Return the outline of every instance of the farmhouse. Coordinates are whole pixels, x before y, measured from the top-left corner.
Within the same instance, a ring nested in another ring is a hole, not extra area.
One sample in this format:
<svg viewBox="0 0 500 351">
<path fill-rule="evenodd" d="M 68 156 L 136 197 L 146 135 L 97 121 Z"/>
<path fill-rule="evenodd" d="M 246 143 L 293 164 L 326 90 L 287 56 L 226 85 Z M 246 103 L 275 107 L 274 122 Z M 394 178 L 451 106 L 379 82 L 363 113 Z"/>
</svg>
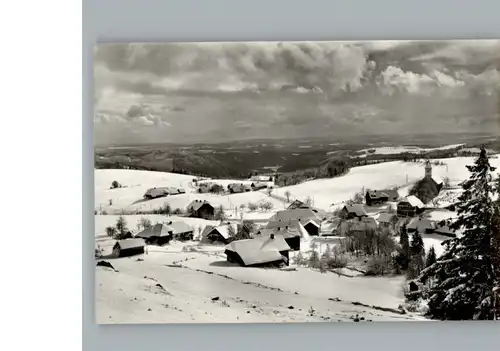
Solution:
<svg viewBox="0 0 500 351">
<path fill-rule="evenodd" d="M 231 235 L 231 227 L 233 232 L 237 233 L 238 228 L 236 223 L 227 222 L 227 223 L 217 226 L 207 226 L 202 234 L 202 240 L 212 242 L 218 242 L 222 243 L 227 244 L 229 239 Z"/>
<path fill-rule="evenodd" d="M 245 267 L 268 265 L 289 265 L 289 254 L 290 248 L 282 235 L 277 235 L 271 234 L 268 236 L 262 236 L 257 238 L 234 241 L 226 246 L 225 253 L 229 262 L 237 263 Z"/>
<path fill-rule="evenodd" d="M 116 257 L 124 257 L 136 255 L 145 253 L 144 252 L 145 243 L 143 239 L 128 239 L 122 240 L 117 241 L 113 247 L 113 255 Z"/>
<path fill-rule="evenodd" d="M 147 190 L 143 197 L 145 198 L 143 199 L 152 199 L 167 196 L 169 193 L 169 191 L 167 187 L 155 187 Z"/>
<path fill-rule="evenodd" d="M 250 185 L 241 183 L 232 183 L 227 186 L 230 193 L 239 193 L 248 192 L 252 191 L 252 187 Z"/>
<path fill-rule="evenodd" d="M 362 204 L 356 204 L 352 205 L 347 205 L 342 208 L 339 214 L 339 217 L 346 219 L 359 218 L 368 216 L 367 212 Z"/>
<path fill-rule="evenodd" d="M 258 232 L 256 237 L 270 237 L 271 234 L 274 234 L 274 236 L 282 236 L 290 248 L 290 251 L 300 251 L 300 245 L 302 237 L 300 231 L 295 227 L 285 229 L 262 229 Z"/>
<path fill-rule="evenodd" d="M 256 181 L 258 182 L 252 182 L 251 185 L 250 185 L 254 192 L 259 190 L 268 188 L 268 183 L 266 182 L 260 182 Z"/>
<path fill-rule="evenodd" d="M 385 227 L 389 226 L 393 221 L 395 216 L 394 214 L 388 213 L 380 213 L 378 217 L 377 216 L 377 220 L 380 226 Z"/>
<path fill-rule="evenodd" d="M 413 217 L 423 212 L 425 206 L 420 199 L 413 195 L 409 195 L 403 200 L 398 203 L 397 208 L 397 215 L 405 217 Z"/>
<path fill-rule="evenodd" d="M 336 231 L 339 236 L 344 236 L 349 233 L 358 232 L 365 232 L 369 230 L 376 230 L 378 226 L 377 222 L 374 218 L 368 217 L 362 217 L 358 218 L 354 218 L 342 221 L 339 224 Z"/>
<path fill-rule="evenodd" d="M 317 215 L 311 209 L 307 208 L 298 208 L 300 209 L 278 211 L 276 214 L 271 217 L 265 229 L 278 229 L 285 228 L 283 229 L 291 228 L 297 226 L 297 222 L 301 223 L 309 234 L 315 236 L 319 235 L 321 221 Z"/>
<path fill-rule="evenodd" d="M 205 182 L 203 183 L 198 183 L 198 192 L 201 193 L 209 193 L 209 192 L 211 188 L 215 183 L 211 182 Z"/>
<path fill-rule="evenodd" d="M 434 223 L 429 220 L 430 219 L 419 217 L 417 217 L 412 219 L 406 228 L 407 228 L 408 233 L 412 233 L 417 232 L 421 234 L 429 234 L 433 232 L 435 227 Z"/>
<path fill-rule="evenodd" d="M 397 190 L 369 190 L 366 192 L 365 199 L 367 206 L 371 206 L 384 203 L 388 201 L 397 201 L 399 195 Z"/>
<path fill-rule="evenodd" d="M 207 201 L 203 200 L 198 200 L 199 199 L 192 201 L 187 207 L 187 211 L 192 215 L 190 216 L 200 218 L 207 219 L 212 219 L 214 216 L 215 210 L 213 206 Z"/>
<path fill-rule="evenodd" d="M 178 240 L 192 240 L 194 236 L 193 232 L 193 228 L 192 228 L 187 224 L 184 222 L 180 221 L 174 222 L 171 221 L 167 223 L 168 229 L 169 227 L 172 235 L 172 238 Z"/>
<path fill-rule="evenodd" d="M 168 243 L 173 237 L 171 228 L 165 224 L 161 223 L 156 224 L 147 228 L 140 232 L 134 237 L 141 238 L 145 240 L 147 244 L 152 244 L 162 246 Z"/>
<path fill-rule="evenodd" d="M 255 182 L 273 182 L 273 176 L 267 175 L 254 175 L 249 178 L 250 181 Z"/>
</svg>

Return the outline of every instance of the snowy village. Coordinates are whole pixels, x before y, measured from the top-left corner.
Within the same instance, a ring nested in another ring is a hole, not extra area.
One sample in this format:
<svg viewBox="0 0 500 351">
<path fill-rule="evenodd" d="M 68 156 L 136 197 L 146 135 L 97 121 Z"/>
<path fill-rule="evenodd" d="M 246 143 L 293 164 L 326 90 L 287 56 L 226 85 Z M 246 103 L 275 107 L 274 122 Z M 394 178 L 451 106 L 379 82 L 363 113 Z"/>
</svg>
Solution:
<svg viewBox="0 0 500 351">
<path fill-rule="evenodd" d="M 153 323 L 403 322 L 446 320 L 496 320 L 500 314 L 500 209 L 498 95 L 500 76 L 496 67 L 489 65 L 498 54 L 498 41 L 485 42 L 478 48 L 474 41 L 436 43 L 390 42 L 316 43 L 102 44 L 95 51 L 96 88 L 94 193 L 95 243 L 95 313 L 98 324 Z"/>
</svg>

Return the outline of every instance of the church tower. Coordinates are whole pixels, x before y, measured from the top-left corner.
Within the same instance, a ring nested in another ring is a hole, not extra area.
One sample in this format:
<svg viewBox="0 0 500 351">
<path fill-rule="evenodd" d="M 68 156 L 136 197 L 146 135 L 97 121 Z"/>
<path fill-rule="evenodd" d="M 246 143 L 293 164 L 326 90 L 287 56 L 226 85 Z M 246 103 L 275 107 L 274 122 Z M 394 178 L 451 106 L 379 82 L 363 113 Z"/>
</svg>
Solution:
<svg viewBox="0 0 500 351">
<path fill-rule="evenodd" d="M 429 160 L 427 160 L 425 164 L 425 178 L 432 178 L 432 168 L 431 164 Z"/>
</svg>

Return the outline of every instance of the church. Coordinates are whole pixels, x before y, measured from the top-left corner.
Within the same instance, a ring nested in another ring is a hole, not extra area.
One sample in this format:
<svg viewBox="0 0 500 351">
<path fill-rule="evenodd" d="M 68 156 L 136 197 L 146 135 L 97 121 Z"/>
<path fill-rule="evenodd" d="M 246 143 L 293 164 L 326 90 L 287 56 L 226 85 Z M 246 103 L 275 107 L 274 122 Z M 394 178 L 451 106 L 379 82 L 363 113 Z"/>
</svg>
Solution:
<svg viewBox="0 0 500 351">
<path fill-rule="evenodd" d="M 443 186 L 443 182 L 435 178 L 432 173 L 432 167 L 431 163 L 428 159 L 425 163 L 425 174 L 423 178 L 416 183 L 410 191 L 409 195 L 414 195 L 418 198 L 425 204 L 429 203 L 431 201 L 438 195 L 441 190 Z"/>
</svg>

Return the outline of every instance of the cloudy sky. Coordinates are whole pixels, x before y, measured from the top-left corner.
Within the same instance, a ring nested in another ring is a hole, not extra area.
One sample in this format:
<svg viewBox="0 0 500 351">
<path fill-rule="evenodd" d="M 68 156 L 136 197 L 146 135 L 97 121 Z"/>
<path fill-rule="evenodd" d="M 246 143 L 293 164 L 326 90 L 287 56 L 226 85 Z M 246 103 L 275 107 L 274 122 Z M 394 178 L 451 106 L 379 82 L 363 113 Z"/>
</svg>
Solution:
<svg viewBox="0 0 500 351">
<path fill-rule="evenodd" d="M 372 134 L 455 132 L 500 132 L 500 40 L 468 41 L 418 42 L 389 41 L 369 42 L 308 42 L 145 44 L 100 44 L 95 47 L 94 64 L 95 142 L 99 144 L 155 142 L 216 142 L 260 138 L 302 138 Z"/>
</svg>

